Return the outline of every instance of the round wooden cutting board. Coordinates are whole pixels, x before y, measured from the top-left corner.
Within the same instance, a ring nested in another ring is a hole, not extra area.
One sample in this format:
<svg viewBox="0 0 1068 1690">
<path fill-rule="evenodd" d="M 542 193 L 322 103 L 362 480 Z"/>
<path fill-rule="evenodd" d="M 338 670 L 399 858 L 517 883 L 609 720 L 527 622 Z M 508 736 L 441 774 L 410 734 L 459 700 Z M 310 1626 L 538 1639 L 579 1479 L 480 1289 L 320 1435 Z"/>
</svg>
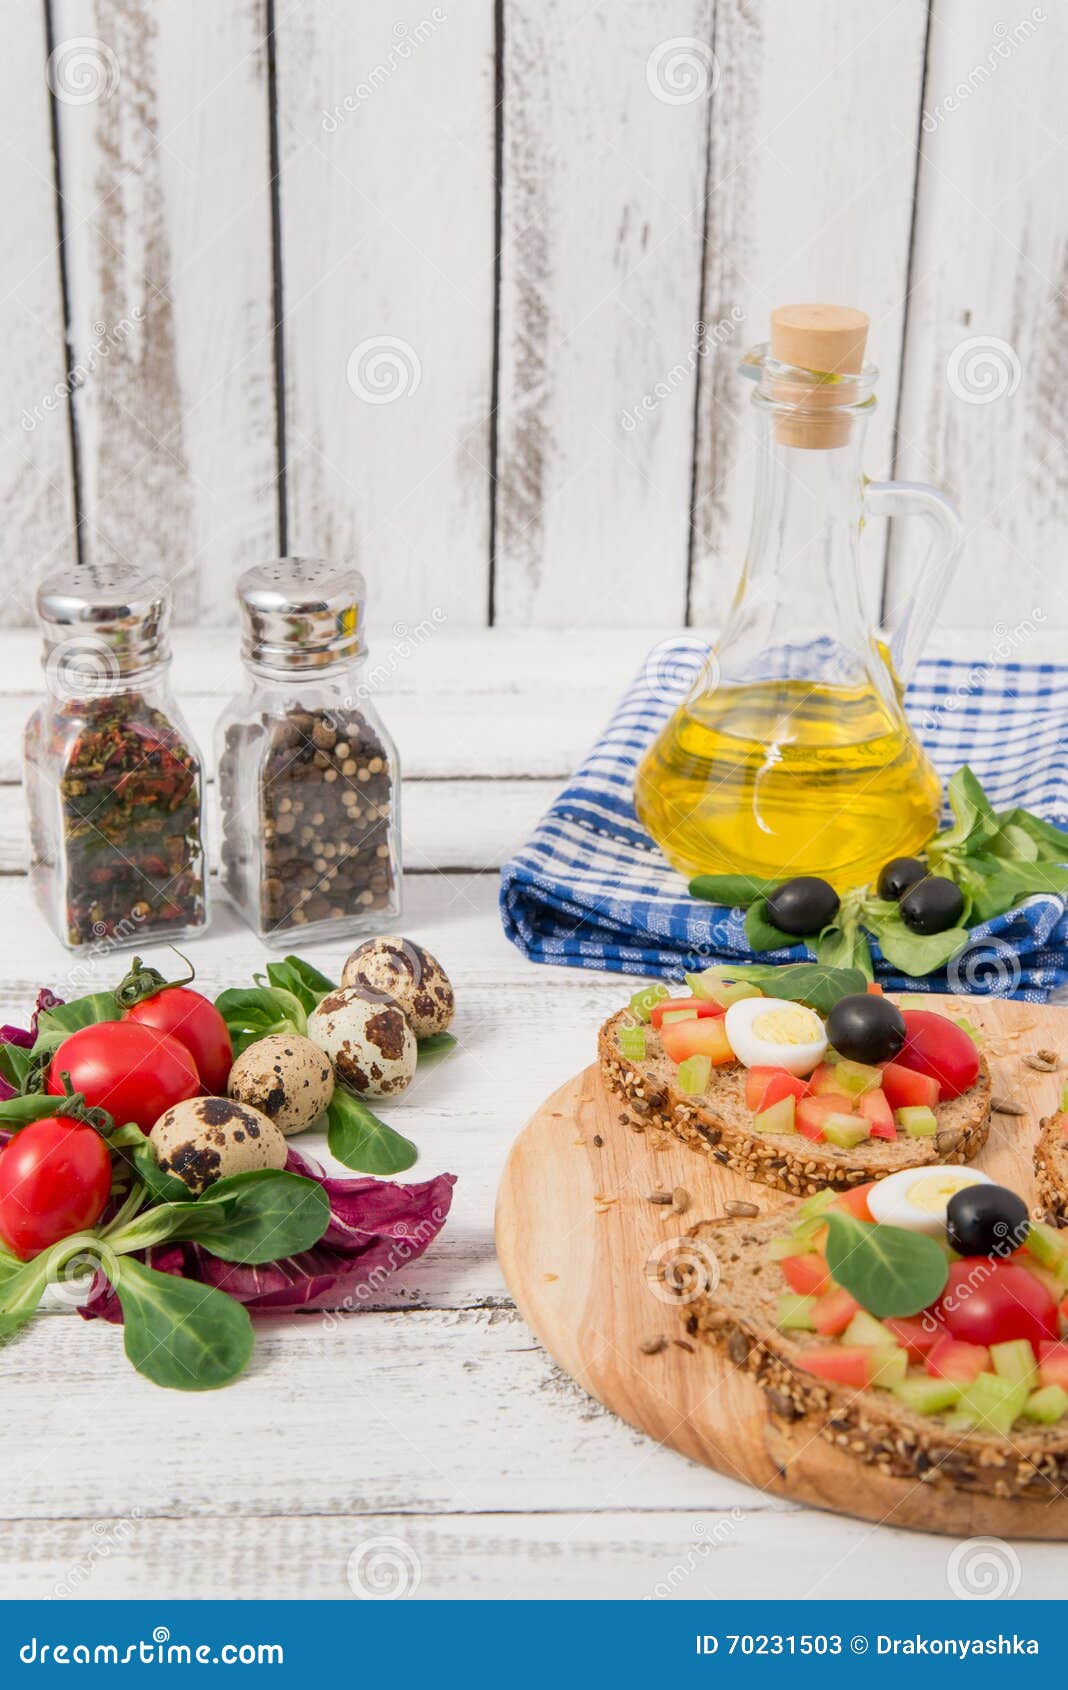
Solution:
<svg viewBox="0 0 1068 1690">
<path fill-rule="evenodd" d="M 497 1197 L 496 1239 L 503 1272 L 520 1312 L 558 1363 L 600 1402 L 661 1443 L 765 1490 L 814 1505 L 893 1525 L 953 1534 L 1068 1539 L 1068 1498 L 1045 1504 L 971 1497 L 944 1486 L 887 1478 L 818 1437 L 771 1419 L 761 1390 L 715 1351 L 686 1337 L 679 1309 L 646 1266 L 657 1250 L 672 1247 L 696 1221 L 723 1213 L 727 1199 L 758 1203 L 762 1216 L 789 1203 L 784 1195 L 741 1178 L 661 1132 L 638 1133 L 620 1123 L 621 1103 L 602 1087 L 595 1064 L 560 1088 L 539 1108 L 512 1148 Z M 1033 1200 L 1032 1153 L 1038 1118 L 1054 1110 L 1068 1065 L 1051 1074 L 1034 1070 L 1022 1058 L 1042 1048 L 1068 1053 L 1068 1010 L 1002 1000 L 936 998 L 930 1007 L 966 1015 L 982 1029 L 996 1094 L 1024 1106 L 1026 1115 L 993 1114 L 990 1138 L 977 1165 Z M 684 1215 L 648 1202 L 649 1191 L 684 1188 L 691 1201 Z M 652 1355 L 641 1348 L 662 1337 L 668 1341 Z"/>
</svg>

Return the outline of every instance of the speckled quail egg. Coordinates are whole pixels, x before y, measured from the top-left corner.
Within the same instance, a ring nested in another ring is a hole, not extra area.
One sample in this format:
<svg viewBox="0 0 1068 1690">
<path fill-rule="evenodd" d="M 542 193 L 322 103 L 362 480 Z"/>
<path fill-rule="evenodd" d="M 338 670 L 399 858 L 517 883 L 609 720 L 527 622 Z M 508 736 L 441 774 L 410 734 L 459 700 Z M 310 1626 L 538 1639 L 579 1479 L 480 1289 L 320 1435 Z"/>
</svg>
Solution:
<svg viewBox="0 0 1068 1690">
<path fill-rule="evenodd" d="M 333 1060 L 339 1079 L 356 1093 L 368 1097 L 394 1096 L 405 1090 L 415 1074 L 418 1043 L 401 1006 L 386 993 L 350 985 L 329 993 L 308 1016 L 308 1037 Z"/>
<path fill-rule="evenodd" d="M 333 1094 L 335 1081 L 333 1067 L 325 1053 L 309 1039 L 298 1035 L 273 1034 L 254 1042 L 237 1058 L 230 1072 L 228 1090 L 231 1098 L 248 1105 L 271 1119 L 285 1135 L 299 1133 L 311 1125 L 325 1110 Z"/>
<path fill-rule="evenodd" d="M 868 1209 L 876 1222 L 944 1239 L 946 1234 L 946 1212 L 949 1201 L 959 1191 L 977 1184 L 994 1184 L 990 1176 L 976 1168 L 947 1164 L 901 1170 L 878 1181 L 867 1194 Z"/>
<path fill-rule="evenodd" d="M 288 1155 L 284 1136 L 276 1124 L 256 1109 L 223 1097 L 198 1097 L 178 1103 L 158 1118 L 149 1135 L 161 1169 L 179 1179 L 197 1195 L 220 1178 L 257 1168 L 283 1168 Z"/>
<path fill-rule="evenodd" d="M 452 1020 L 455 1005 L 452 985 L 437 959 L 420 946 L 401 936 L 387 935 L 367 940 L 352 952 L 344 965 L 341 980 L 342 986 L 358 986 L 386 992 L 400 1004 L 418 1040 L 445 1031 Z"/>
</svg>

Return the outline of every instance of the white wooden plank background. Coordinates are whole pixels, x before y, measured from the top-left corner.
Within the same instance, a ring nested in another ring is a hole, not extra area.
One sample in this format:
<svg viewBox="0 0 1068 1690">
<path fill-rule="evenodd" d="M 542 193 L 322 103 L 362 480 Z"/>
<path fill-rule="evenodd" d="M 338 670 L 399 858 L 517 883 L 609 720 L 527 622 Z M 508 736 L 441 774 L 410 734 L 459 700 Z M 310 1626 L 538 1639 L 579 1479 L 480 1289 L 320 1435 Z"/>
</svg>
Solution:
<svg viewBox="0 0 1068 1690">
<path fill-rule="evenodd" d="M 720 619 L 744 553 L 753 463 L 746 389 L 734 372 L 739 351 L 765 334 L 768 309 L 788 296 L 855 299 L 873 318 L 871 350 L 883 371 L 867 469 L 884 475 L 896 440 L 898 473 L 948 483 L 966 511 L 968 548 L 945 622 L 997 634 L 1040 607 L 1047 627 L 1066 627 L 1068 605 L 1053 568 L 1068 492 L 1058 407 L 1068 343 L 1064 290 L 1068 197 L 1060 71 L 1068 27 L 1062 7 L 1000 16 L 995 0 L 803 0 L 483 0 L 457 10 L 427 6 L 402 22 L 386 0 L 355 7 L 279 5 L 274 40 L 266 42 L 267 0 L 16 0 L 6 16 L 0 328 L 15 372 L 2 438 L 1 621 L 25 625 L 36 574 L 75 553 L 74 516 L 84 559 L 121 554 L 173 578 L 186 622 L 232 622 L 235 575 L 279 546 L 356 557 L 369 575 L 372 621 L 383 630 L 437 610 L 453 626 L 618 626 Z M 866 535 L 865 592 L 895 612 L 916 575 L 920 537 L 900 524 L 887 551 L 879 523 Z M 64 406 L 31 432 L 18 422 L 76 362 L 93 366 L 73 399 L 75 460 Z M 51 157 L 44 15 L 59 55 L 51 106 L 62 176 Z M 1002 360 L 1011 392 L 988 404 L 983 372 L 998 382 Z M 65 342 L 58 229 L 68 288 L 70 351 Z M 959 349 L 994 337 L 991 367 Z"/>
<path fill-rule="evenodd" d="M 74 94 L 55 98 L 63 173 L 63 217 L 71 299 L 71 338 L 74 357 L 86 359 L 99 347 L 94 372 L 74 398 L 80 454 L 84 557 L 88 560 L 129 559 L 173 584 L 182 615 L 193 621 L 231 614 L 233 580 L 243 567 L 277 551 L 275 478 L 269 150 L 264 0 L 55 0 L 56 34 Z M 100 97 L 83 100 L 76 77 L 79 62 Z"/>
<path fill-rule="evenodd" d="M 1037 608 L 1051 625 L 1063 627 L 1068 613 L 1062 555 L 1068 473 L 1062 395 L 1068 364 L 1068 169 L 1064 166 L 1068 126 L 1063 71 L 1068 45 L 1068 10 L 1063 6 L 1007 11 L 994 0 L 935 0 L 925 93 L 914 258 L 897 472 L 906 477 L 936 481 L 950 488 L 961 503 L 967 530 L 965 561 L 945 608 L 947 622 L 980 630 L 991 643 L 1001 623 L 1012 631 Z M 916 537 L 905 527 L 893 538 L 891 604 L 915 577 Z"/>
<path fill-rule="evenodd" d="M 462 861 L 445 873 L 428 863 L 406 878 L 403 929 L 442 957 L 456 985 L 458 1051 L 424 1073 L 390 1112 L 422 1149 L 416 1176 L 447 1169 L 459 1175 L 450 1222 L 430 1253 L 391 1280 L 360 1314 L 258 1321 L 254 1367 L 226 1394 L 162 1394 L 129 1371 L 116 1330 L 57 1314 L 3 1348 L 4 1414 L 20 1428 L 19 1462 L 8 1464 L 0 1497 L 3 1581 L 6 1596 L 349 1596 L 349 1557 L 385 1537 L 419 1577 L 419 1596 L 758 1597 L 763 1595 L 861 1597 L 892 1580 L 895 1595 L 946 1597 L 949 1541 L 893 1532 L 778 1503 L 655 1445 L 602 1410 L 554 1367 L 510 1305 L 493 1250 L 493 1198 L 510 1142 L 542 1098 L 590 1059 L 595 1028 L 631 988 L 626 978 L 531 966 L 503 937 L 496 909 L 497 875 L 470 871 L 500 860 L 499 812 L 516 787 L 553 789 L 574 758 L 574 734 L 592 740 L 620 689 L 660 630 L 616 634 L 441 633 L 392 673 L 380 704 L 390 722 L 404 700 L 436 700 L 408 717 L 406 754 L 433 777 L 406 786 L 408 808 L 431 786 L 438 820 L 426 815 L 427 853 L 454 827 Z M 71 959 L 31 909 L 22 875 L 0 872 L 0 1020 L 23 1017 L 41 980 L 70 993 L 111 978 L 114 962 Z M 264 957 L 252 935 L 221 907 L 192 955 L 206 990 L 248 978 Z M 0 634 L 0 726 L 28 703 L 38 662 L 32 633 Z M 215 645 L 189 634 L 179 638 L 176 671 L 183 691 L 215 710 L 221 670 Z M 1022 1598 L 1059 1594 L 1062 1556 L 1057 1546 L 1015 1544 Z M 483 727 L 464 750 L 466 779 L 452 779 L 439 725 L 443 707 L 455 722 L 481 714 Z M 536 737 L 546 781 L 515 782 L 516 727 Z M 338 969 L 344 944 L 311 951 L 323 968 Z M 559 688 L 568 711 L 538 715 L 539 701 Z M 18 787 L 8 785 L 1 815 L 21 809 Z M 322 1139 L 307 1134 L 301 1145 L 323 1156 Z"/>
</svg>

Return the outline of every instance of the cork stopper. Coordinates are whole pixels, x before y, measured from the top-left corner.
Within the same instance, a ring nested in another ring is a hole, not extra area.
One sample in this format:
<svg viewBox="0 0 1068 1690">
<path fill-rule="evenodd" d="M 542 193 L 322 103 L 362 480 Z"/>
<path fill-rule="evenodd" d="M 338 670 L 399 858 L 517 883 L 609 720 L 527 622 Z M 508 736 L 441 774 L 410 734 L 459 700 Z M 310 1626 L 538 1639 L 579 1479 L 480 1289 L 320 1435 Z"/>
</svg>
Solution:
<svg viewBox="0 0 1068 1690">
<path fill-rule="evenodd" d="M 866 314 L 854 308 L 828 304 L 783 305 L 772 312 L 769 352 L 772 360 L 792 367 L 792 374 L 774 377 L 769 385 L 772 398 L 792 411 L 775 417 L 776 438 L 784 444 L 805 448 L 821 448 L 845 445 L 851 436 L 853 418 L 839 409 L 857 401 L 860 385 L 847 379 L 863 370 L 869 320 Z"/>
</svg>

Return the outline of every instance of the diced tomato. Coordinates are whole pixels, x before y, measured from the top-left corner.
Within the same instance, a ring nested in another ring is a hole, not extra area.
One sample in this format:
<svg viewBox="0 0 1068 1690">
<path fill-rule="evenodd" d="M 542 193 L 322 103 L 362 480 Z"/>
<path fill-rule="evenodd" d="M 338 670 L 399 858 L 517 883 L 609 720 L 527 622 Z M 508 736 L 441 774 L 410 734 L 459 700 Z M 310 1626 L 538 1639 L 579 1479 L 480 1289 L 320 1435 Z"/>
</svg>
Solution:
<svg viewBox="0 0 1068 1690">
<path fill-rule="evenodd" d="M 868 1348 L 836 1345 L 806 1347 L 797 1358 L 805 1369 L 824 1380 L 858 1389 L 866 1389 L 870 1386 L 872 1353 Z"/>
<path fill-rule="evenodd" d="M 859 1308 L 857 1301 L 844 1289 L 836 1287 L 820 1297 L 815 1306 L 812 1317 L 817 1331 L 823 1336 L 838 1337 L 843 1333 Z"/>
<path fill-rule="evenodd" d="M 789 1288 L 800 1295 L 822 1296 L 831 1286 L 831 1281 L 825 1260 L 818 1252 L 812 1251 L 783 1259 L 780 1264 Z"/>
<path fill-rule="evenodd" d="M 895 1062 L 889 1062 L 883 1065 L 882 1091 L 891 1110 L 906 1107 L 927 1107 L 935 1110 L 939 1100 L 939 1083 L 935 1078 L 918 1073 Z"/>
<path fill-rule="evenodd" d="M 852 1188 L 837 1195 L 831 1207 L 844 1211 L 859 1221 L 871 1223 L 873 1219 L 867 1200 L 875 1182 L 868 1182 Z"/>
<path fill-rule="evenodd" d="M 1068 1342 L 1044 1341 L 1037 1346 L 1041 1381 L 1043 1386 L 1057 1385 L 1068 1391 Z"/>
<path fill-rule="evenodd" d="M 963 1385 L 971 1384 L 980 1373 L 989 1370 L 991 1365 L 989 1351 L 986 1347 L 956 1340 L 946 1334 L 936 1342 L 926 1358 L 926 1371 L 933 1376 L 941 1377 Z"/>
<path fill-rule="evenodd" d="M 784 1069 L 772 1066 L 755 1066 L 747 1071 L 745 1097 L 747 1107 L 756 1114 L 789 1096 L 800 1099 L 806 1095 L 809 1086 L 805 1080 L 791 1074 Z"/>
<path fill-rule="evenodd" d="M 960 1096 L 974 1085 L 980 1070 L 979 1051 L 969 1034 L 943 1014 L 924 1010 L 906 1010 L 901 1012 L 906 1028 L 905 1042 L 898 1056 L 898 1064 L 938 1081 L 940 1098 L 944 1101 Z"/>
<path fill-rule="evenodd" d="M 882 1322 L 891 1332 L 899 1344 L 906 1349 L 911 1362 L 923 1363 L 933 1349 L 945 1336 L 945 1328 L 931 1317 L 921 1316 L 911 1317 L 888 1317 Z"/>
<path fill-rule="evenodd" d="M 677 1064 L 693 1056 L 700 1055 L 707 1056 L 715 1066 L 735 1060 L 727 1037 L 722 1018 L 698 1018 L 663 1025 L 660 1030 L 661 1041 L 668 1056 Z"/>
<path fill-rule="evenodd" d="M 895 1126 L 882 1123 L 872 1123 L 869 1137 L 896 1143 L 898 1133 Z"/>
<path fill-rule="evenodd" d="M 814 1095 L 834 1094 L 841 1095 L 837 1092 L 836 1069 L 835 1063 L 821 1062 L 812 1073 L 808 1082 L 810 1092 Z"/>
<path fill-rule="evenodd" d="M 884 989 L 878 982 L 872 981 L 867 984 L 866 991 L 868 995 L 884 996 Z"/>
<path fill-rule="evenodd" d="M 893 1112 L 882 1089 L 877 1088 L 859 1097 L 856 1106 L 857 1112 L 872 1123 L 873 1136 L 896 1137 L 896 1128 Z M 889 1133 L 874 1134 L 876 1127 L 890 1129 Z"/>
<path fill-rule="evenodd" d="M 653 1007 L 650 1018 L 653 1026 L 659 1030 L 665 1014 L 680 1011 L 693 1011 L 698 1018 L 722 1018 L 725 1014 L 725 1008 L 711 1001 L 692 996 L 675 999 L 662 1000 Z"/>
<path fill-rule="evenodd" d="M 812 1141 L 820 1141 L 823 1137 L 822 1122 L 828 1114 L 852 1114 L 852 1101 L 845 1096 L 836 1094 L 826 1094 L 817 1097 L 809 1095 L 799 1101 L 795 1115 L 795 1125 L 797 1130 Z"/>
</svg>

